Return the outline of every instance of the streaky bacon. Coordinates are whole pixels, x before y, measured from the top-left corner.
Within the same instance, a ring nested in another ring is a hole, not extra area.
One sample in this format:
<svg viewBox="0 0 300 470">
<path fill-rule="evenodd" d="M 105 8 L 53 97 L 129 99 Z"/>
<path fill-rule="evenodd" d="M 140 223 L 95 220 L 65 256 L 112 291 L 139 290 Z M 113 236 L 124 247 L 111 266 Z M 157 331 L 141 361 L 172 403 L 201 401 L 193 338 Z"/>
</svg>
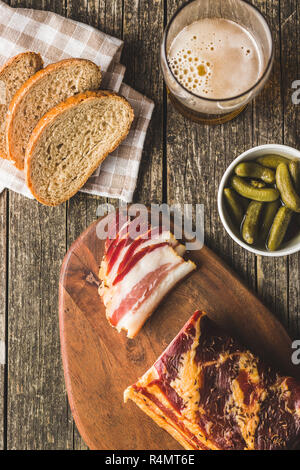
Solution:
<svg viewBox="0 0 300 470">
<path fill-rule="evenodd" d="M 135 240 L 131 238 L 131 225 L 134 223 L 128 219 L 123 225 L 120 230 L 116 235 L 116 238 L 109 243 L 106 252 L 106 259 L 108 266 L 109 272 L 121 249 L 125 246 L 129 245 Z M 150 230 L 148 221 L 144 221 L 136 227 L 136 230 L 140 229 L 141 235 L 138 236 L 143 238 Z M 113 258 L 112 264 L 109 261 Z M 117 251 L 117 255 L 115 255 L 116 249 Z M 158 231 L 160 230 L 158 227 Z"/>
<path fill-rule="evenodd" d="M 110 214 L 110 219 L 108 227 L 108 235 L 105 244 L 105 248 L 106 252 L 108 251 L 111 245 L 114 241 L 115 240 L 119 230 L 120 221 L 121 217 L 120 211 L 116 211 L 114 215 L 114 219 L 112 219 L 112 214 Z M 128 216 L 127 219 L 128 221 Z"/>
<path fill-rule="evenodd" d="M 113 285 L 115 285 L 122 280 L 131 269 L 147 254 L 152 252 L 160 247 L 168 245 L 167 241 L 162 243 L 160 243 L 148 246 L 135 254 L 127 263 L 124 267 L 123 269 L 119 269 L 118 275 L 116 277 L 113 283 Z"/>
<path fill-rule="evenodd" d="M 110 320 L 110 321 L 113 326 L 117 326 L 117 325 L 120 320 L 128 311 L 128 310 L 132 310 L 132 313 L 148 298 L 151 292 L 151 288 L 154 288 L 167 274 L 170 268 L 170 264 L 165 264 L 154 271 L 149 273 L 148 275 L 135 285 L 129 296 L 128 296 L 123 300 L 118 308 L 114 312 Z M 148 290 L 147 295 L 142 297 L 140 294 L 145 292 L 145 282 L 151 287 Z M 141 298 L 140 302 L 137 302 L 137 298 Z M 132 308 L 135 306 L 135 309 Z"/>
<path fill-rule="evenodd" d="M 114 246 L 114 250 L 109 253 L 107 257 L 107 275 L 109 274 L 117 259 L 122 249 L 127 246 L 129 247 L 124 257 L 119 266 L 123 269 L 126 265 L 129 260 L 129 258 L 133 255 L 137 248 L 148 240 L 155 236 L 159 234 L 161 229 L 157 227 L 154 229 L 149 229 L 141 235 L 135 240 L 129 237 L 130 233 L 128 230 L 126 237 L 120 239 Z M 121 272 L 119 267 L 118 274 Z"/>
<path fill-rule="evenodd" d="M 116 230 L 114 240 L 106 241 L 104 257 L 101 264 L 99 276 L 102 281 L 99 292 L 106 308 L 106 315 L 109 322 L 120 331 L 122 329 L 126 330 L 128 337 L 134 337 L 158 305 L 161 300 L 174 286 L 178 282 L 196 267 L 193 262 L 184 260 L 181 255 L 185 252 L 184 246 L 179 243 L 171 233 L 160 226 L 151 227 L 148 221 L 137 222 L 136 219 L 127 219 L 121 225 L 117 215 L 114 221 Z M 137 233 L 136 238 L 132 237 L 132 233 Z M 112 229 L 108 233 L 114 233 Z"/>
</svg>

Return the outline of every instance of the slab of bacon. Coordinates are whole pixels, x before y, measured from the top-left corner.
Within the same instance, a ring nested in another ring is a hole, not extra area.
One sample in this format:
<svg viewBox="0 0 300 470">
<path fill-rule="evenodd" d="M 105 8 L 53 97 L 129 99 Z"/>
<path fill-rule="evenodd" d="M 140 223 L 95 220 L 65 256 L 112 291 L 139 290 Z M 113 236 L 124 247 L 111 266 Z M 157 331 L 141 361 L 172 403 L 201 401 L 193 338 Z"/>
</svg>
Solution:
<svg viewBox="0 0 300 470">
<path fill-rule="evenodd" d="M 124 395 L 125 401 L 131 399 L 161 427 L 170 433 L 185 449 L 198 450 L 277 450 L 300 447 L 300 383 L 290 377 L 283 377 L 229 336 L 208 318 L 204 312 L 197 311 L 191 318 L 156 362 L 135 384 L 127 388 Z"/>
<path fill-rule="evenodd" d="M 177 241 L 171 233 L 160 227 L 153 227 L 146 221 L 139 226 L 139 236 L 132 238 L 131 234 L 136 220 L 127 219 L 121 225 L 117 215 L 111 223 L 116 225 L 108 230 L 113 233 L 112 228 L 116 229 L 113 238 L 108 237 L 105 246 L 105 253 L 101 264 L 99 276 L 102 282 L 99 292 L 106 308 L 106 316 L 111 325 L 119 330 L 127 330 L 127 335 L 130 339 L 135 336 L 166 294 L 186 275 L 196 268 L 193 262 L 184 260 L 182 256 L 185 251 L 185 247 Z"/>
</svg>

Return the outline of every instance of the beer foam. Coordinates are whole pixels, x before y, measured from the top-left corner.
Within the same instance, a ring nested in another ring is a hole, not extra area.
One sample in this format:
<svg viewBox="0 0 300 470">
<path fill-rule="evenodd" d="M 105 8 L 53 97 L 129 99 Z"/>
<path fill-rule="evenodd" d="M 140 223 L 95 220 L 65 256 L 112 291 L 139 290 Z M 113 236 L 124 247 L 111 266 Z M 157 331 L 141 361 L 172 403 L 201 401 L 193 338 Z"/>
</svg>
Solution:
<svg viewBox="0 0 300 470">
<path fill-rule="evenodd" d="M 175 38 L 172 43 L 168 55 L 168 63 L 177 80 L 188 90 L 199 96 L 217 99 L 234 97 L 248 90 L 256 83 L 262 72 L 262 54 L 254 37 L 245 28 L 230 20 L 219 18 L 206 18 L 197 21 L 184 28 Z"/>
</svg>

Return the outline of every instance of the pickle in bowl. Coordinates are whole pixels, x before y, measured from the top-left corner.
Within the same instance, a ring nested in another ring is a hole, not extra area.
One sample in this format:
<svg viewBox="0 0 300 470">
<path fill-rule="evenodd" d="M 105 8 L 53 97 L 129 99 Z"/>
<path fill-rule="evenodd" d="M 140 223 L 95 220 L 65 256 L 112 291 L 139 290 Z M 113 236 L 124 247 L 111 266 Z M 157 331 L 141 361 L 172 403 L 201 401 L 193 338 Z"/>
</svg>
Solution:
<svg viewBox="0 0 300 470">
<path fill-rule="evenodd" d="M 243 161 L 236 165 L 228 179 L 229 183 L 223 191 L 223 197 L 226 203 L 227 211 L 240 239 L 255 248 L 275 252 L 281 248 L 283 243 L 300 234 L 300 227 L 299 223 L 300 217 L 300 160 L 271 154 L 259 156 L 255 160 Z"/>
</svg>

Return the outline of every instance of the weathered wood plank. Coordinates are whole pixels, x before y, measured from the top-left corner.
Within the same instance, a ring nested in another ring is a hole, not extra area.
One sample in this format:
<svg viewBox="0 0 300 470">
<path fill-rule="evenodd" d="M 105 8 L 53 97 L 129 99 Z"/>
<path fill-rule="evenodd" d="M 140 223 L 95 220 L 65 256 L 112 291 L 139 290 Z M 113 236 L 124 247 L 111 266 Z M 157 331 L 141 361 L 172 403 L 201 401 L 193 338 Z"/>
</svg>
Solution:
<svg viewBox="0 0 300 470">
<path fill-rule="evenodd" d="M 66 0 L 66 16 L 76 20 L 84 22 L 86 19 L 87 4 L 87 0 Z"/>
<path fill-rule="evenodd" d="M 79 194 L 66 204 L 66 249 L 68 249 L 71 244 L 89 224 L 87 217 L 88 200 L 92 200 L 96 198 L 81 194 Z M 48 7 L 47 9 L 50 9 L 62 15 L 76 20 L 83 21 L 88 24 L 93 24 L 88 21 L 86 16 L 87 2 L 59 2 L 58 7 L 55 3 L 53 7 L 53 1 L 49 0 L 53 8 Z M 67 412 L 69 419 L 69 424 L 72 429 L 69 434 L 72 434 L 72 445 L 73 449 L 79 450 L 81 449 L 86 450 L 87 448 L 76 428 L 68 403 L 66 392 L 64 392 L 67 405 Z"/>
<path fill-rule="evenodd" d="M 57 313 L 58 297 L 58 276 L 66 245 L 65 225 L 66 213 L 65 205 L 52 209 L 42 206 L 15 193 L 10 194 L 10 227 L 8 321 L 8 401 L 7 440 L 9 449 L 65 449 L 72 448 L 72 428 L 66 400 L 64 381 L 61 364 L 59 334 Z"/>
<path fill-rule="evenodd" d="M 97 27 L 104 32 L 121 38 L 122 28 L 122 0 L 114 2 L 103 0 L 95 0 L 83 1 L 67 0 L 66 5 L 66 16 L 78 21 L 82 21 L 92 26 Z M 86 227 L 91 224 L 96 218 L 97 208 L 99 204 L 106 203 L 106 198 L 87 195 L 82 193 L 79 193 L 67 203 L 67 225 L 66 229 L 67 237 L 67 249 Z M 85 449 L 87 448 L 80 436 L 74 423 L 73 441 L 74 449 Z"/>
<path fill-rule="evenodd" d="M 8 230 L 7 226 L 8 216 L 7 212 L 8 200 L 8 191 L 6 190 L 0 194 L 0 252 L 2 256 L 0 270 L 0 349 L 0 449 L 4 449 L 6 442 L 6 379 L 7 367 L 5 363 L 6 347 L 6 326 L 7 304 L 7 285 L 6 281 L 7 277 L 7 240 Z"/>
<path fill-rule="evenodd" d="M 0 193 L 0 252 L 2 256 L 0 271 L 0 347 L 1 351 L 0 354 L 1 358 L 0 363 L 0 450 L 6 449 L 6 441 L 7 435 L 6 431 L 7 411 L 7 365 L 6 361 L 7 335 L 7 297 L 8 293 L 7 288 L 8 262 L 7 264 L 8 236 L 8 217 L 9 195 L 8 189 Z M 10 0 L 5 2 L 10 5 Z"/>
<path fill-rule="evenodd" d="M 275 58 L 274 67 L 270 79 L 262 93 L 256 98 L 254 106 L 254 124 L 253 129 L 254 145 L 258 145 L 270 143 L 283 143 L 283 111 L 282 104 L 281 71 L 280 36 L 279 19 L 279 14 L 280 2 L 268 0 L 264 1 L 259 0 L 256 4 L 265 15 L 272 30 L 275 46 Z M 287 327 L 287 308 L 288 278 L 287 257 L 275 258 L 258 257 L 257 271 L 258 279 L 258 290 L 259 294 L 263 300 Z"/>
<path fill-rule="evenodd" d="M 167 108 L 167 162 L 168 202 L 173 203 L 204 203 L 205 217 L 205 243 L 209 246 L 238 271 L 241 276 L 253 287 L 255 286 L 255 259 L 253 255 L 249 254 L 233 243 L 225 231 L 218 216 L 217 203 L 217 197 L 218 185 L 225 170 L 231 161 L 243 151 L 252 146 L 252 109 L 251 105 L 235 120 L 221 126 L 212 127 L 207 125 L 197 124 L 189 121 L 177 113 L 169 102 Z M 168 2 L 168 20 L 181 2 Z"/>
<path fill-rule="evenodd" d="M 73 242 L 88 225 L 87 214 L 87 208 L 89 205 L 90 200 L 94 198 L 81 193 L 79 193 L 67 203 L 66 232 L 66 249 L 68 249 Z M 82 21 L 88 23 L 87 18 L 87 2 L 85 1 L 68 0 L 66 3 L 66 7 L 64 12 L 65 16 L 75 20 Z M 73 449 L 86 449 L 86 447 L 78 432 L 73 420 L 72 419 Z M 71 412 L 69 408 L 69 413 L 71 418 Z M 66 400 L 67 402 L 67 395 Z"/>
<path fill-rule="evenodd" d="M 65 2 L 60 0 L 42 0 L 42 8 L 40 9 L 52 11 L 58 14 L 64 15 L 65 13 Z M 36 8 L 35 3 L 33 0 L 33 8 Z"/>
<path fill-rule="evenodd" d="M 163 150 L 163 88 L 162 77 L 159 64 L 159 46 L 163 31 L 164 2 L 162 0 L 156 1 L 148 1 L 142 0 L 135 2 L 124 0 L 124 16 L 123 37 L 125 43 L 122 61 L 127 67 L 125 77 L 125 82 L 155 101 L 155 110 L 147 134 L 140 171 L 138 185 L 135 195 L 135 201 L 141 201 L 146 203 L 162 201 Z"/>
<path fill-rule="evenodd" d="M 58 279 L 61 262 L 66 248 L 66 209 L 65 205 L 53 209 L 42 206 L 15 193 L 11 193 L 9 208 L 10 212 L 9 279 L 8 312 L 8 352 L 7 445 L 9 449 L 69 449 L 73 447 L 72 419 L 68 409 L 61 363 L 57 310 L 58 300 Z M 12 1 L 12 5 L 33 6 L 40 9 L 46 8 L 46 3 L 41 1 L 23 2 Z M 47 2 L 47 8 L 52 6 Z"/>
<path fill-rule="evenodd" d="M 109 34 L 122 40 L 123 24 L 123 0 L 116 0 L 112 2 L 108 0 L 88 0 L 87 11 L 87 21 L 93 26 L 98 28 L 105 33 Z M 95 220 L 98 206 L 101 204 L 107 204 L 108 198 L 90 197 L 88 198 L 87 213 L 87 225 L 90 225 L 91 222 Z M 108 201 L 111 203 L 117 204 L 115 198 Z"/>
<path fill-rule="evenodd" d="M 295 90 L 292 86 L 295 80 L 300 80 L 299 34 L 300 8 L 299 1 L 293 0 L 288 2 L 281 2 L 280 28 L 281 36 L 281 62 L 282 72 L 281 76 L 282 80 L 283 106 L 284 113 L 283 118 L 283 135 L 284 143 L 293 147 L 300 148 L 300 143 L 299 125 L 300 119 L 300 104 L 296 105 L 292 100 L 292 95 Z M 287 261 L 288 277 L 287 308 L 289 329 L 293 338 L 299 338 L 300 330 L 300 281 L 299 277 L 300 265 L 300 254 L 298 253 L 288 257 Z"/>
<path fill-rule="evenodd" d="M 89 0 L 88 5 L 88 17 L 94 18 L 93 22 L 95 26 L 99 27 L 100 30 L 108 34 L 110 34 L 121 39 L 123 36 L 123 0 L 116 0 L 112 1 L 106 0 Z"/>
</svg>

